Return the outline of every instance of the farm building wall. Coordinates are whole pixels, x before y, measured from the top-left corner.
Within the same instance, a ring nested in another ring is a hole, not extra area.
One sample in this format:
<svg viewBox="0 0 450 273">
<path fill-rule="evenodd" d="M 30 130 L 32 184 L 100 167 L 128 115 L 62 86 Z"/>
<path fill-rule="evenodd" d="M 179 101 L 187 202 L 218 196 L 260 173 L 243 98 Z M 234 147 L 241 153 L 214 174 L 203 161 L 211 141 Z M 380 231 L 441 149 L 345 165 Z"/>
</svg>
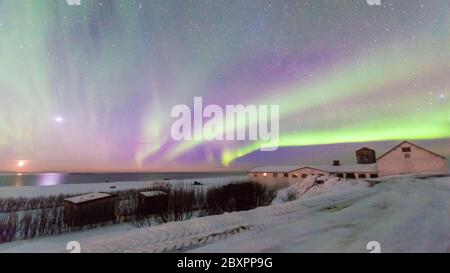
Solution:
<svg viewBox="0 0 450 273">
<path fill-rule="evenodd" d="M 307 176 L 312 175 L 322 175 L 324 176 L 329 175 L 329 172 L 324 171 L 311 168 L 302 168 L 302 169 L 291 172 L 289 178 L 289 182 L 290 184 L 294 184 L 299 182 L 305 179 Z"/>
<path fill-rule="evenodd" d="M 267 184 L 282 184 L 280 183 L 292 184 L 297 183 L 305 179 L 309 175 L 329 175 L 329 172 L 324 171 L 311 168 L 303 168 L 298 170 L 287 172 L 267 172 L 265 173 L 261 172 L 255 173 L 257 172 L 251 172 L 248 174 L 250 181 L 257 182 Z"/>
<path fill-rule="evenodd" d="M 396 175 L 412 173 L 447 173 L 447 167 L 445 159 L 431 152 L 406 142 L 404 142 L 378 159 L 377 164 L 380 177 L 381 176 Z"/>
<path fill-rule="evenodd" d="M 257 182 L 265 184 L 272 184 L 289 183 L 289 173 L 279 172 L 270 172 L 262 173 L 264 172 L 258 173 L 260 172 L 256 173 L 257 172 L 253 173 L 248 173 L 249 179 L 250 181 Z M 284 175 L 287 174 L 287 177 Z"/>
</svg>

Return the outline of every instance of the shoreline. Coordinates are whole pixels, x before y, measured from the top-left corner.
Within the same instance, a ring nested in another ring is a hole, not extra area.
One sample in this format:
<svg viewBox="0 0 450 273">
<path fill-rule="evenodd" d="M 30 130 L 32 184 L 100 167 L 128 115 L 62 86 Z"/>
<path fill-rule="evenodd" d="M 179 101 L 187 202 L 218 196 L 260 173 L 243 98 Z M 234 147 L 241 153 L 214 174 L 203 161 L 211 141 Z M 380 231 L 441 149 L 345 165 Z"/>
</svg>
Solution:
<svg viewBox="0 0 450 273">
<path fill-rule="evenodd" d="M 17 187 L 24 186 L 48 186 L 55 185 L 78 184 L 83 184 L 121 182 L 140 182 L 159 180 L 171 180 L 194 179 L 211 178 L 227 176 L 246 175 L 246 173 L 240 172 L 207 172 L 203 173 L 195 172 L 188 172 L 168 173 L 162 172 L 164 173 L 26 173 L 4 174 L 0 174 L 0 188 L 13 186 Z"/>
<path fill-rule="evenodd" d="M 211 186 L 226 184 L 226 183 L 243 181 L 249 178 L 245 175 L 227 175 L 229 176 L 224 176 L 201 178 L 192 178 L 167 180 L 159 179 L 143 181 L 131 181 L 109 182 L 90 183 L 70 184 L 66 184 L 43 186 L 36 185 L 34 186 L 6 186 L 0 187 L 0 198 L 31 197 L 49 196 L 63 194 L 77 194 L 93 192 L 105 192 L 121 190 L 145 188 L 158 183 L 182 184 L 189 185 L 197 181 L 208 187 Z"/>
</svg>

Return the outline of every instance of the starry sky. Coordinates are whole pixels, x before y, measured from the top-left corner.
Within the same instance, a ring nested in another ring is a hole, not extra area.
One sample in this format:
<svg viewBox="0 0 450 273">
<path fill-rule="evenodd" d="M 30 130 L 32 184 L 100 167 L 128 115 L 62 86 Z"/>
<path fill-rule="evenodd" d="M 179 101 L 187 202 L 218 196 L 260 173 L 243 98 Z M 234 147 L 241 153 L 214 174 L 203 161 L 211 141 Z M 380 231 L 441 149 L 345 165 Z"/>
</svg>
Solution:
<svg viewBox="0 0 450 273">
<path fill-rule="evenodd" d="M 341 155 L 345 158 L 357 147 L 371 145 L 382 151 L 405 139 L 417 141 L 446 156 L 450 154 L 450 0 L 382 0 L 382 6 L 369 6 L 365 0 L 298 0 L 294 1 L 236 0 L 81 0 L 81 6 L 68 6 L 65 0 L 0 0 L 0 170 L 28 171 L 154 171 L 243 170 L 258 164 L 316 161 L 322 163 Z M 280 105 L 280 149 L 274 152 L 260 152 L 258 141 L 174 141 L 170 133 L 174 119 L 169 115 L 172 107 L 179 104 L 193 105 L 194 96 L 202 97 L 205 104 Z"/>
</svg>

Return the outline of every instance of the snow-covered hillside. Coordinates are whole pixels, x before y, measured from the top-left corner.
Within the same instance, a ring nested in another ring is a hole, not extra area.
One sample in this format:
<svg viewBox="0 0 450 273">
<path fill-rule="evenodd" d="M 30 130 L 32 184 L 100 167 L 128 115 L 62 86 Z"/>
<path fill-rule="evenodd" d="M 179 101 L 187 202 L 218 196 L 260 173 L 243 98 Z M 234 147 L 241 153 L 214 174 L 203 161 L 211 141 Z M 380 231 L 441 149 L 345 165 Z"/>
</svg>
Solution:
<svg viewBox="0 0 450 273">
<path fill-rule="evenodd" d="M 80 241 L 83 252 L 170 252 L 179 251 L 202 252 L 368 252 L 366 246 L 369 241 L 378 241 L 381 245 L 381 252 L 450 252 L 450 177 L 424 177 L 411 176 L 382 179 L 376 184 L 359 181 L 347 182 L 334 180 L 315 186 L 295 201 L 276 204 L 251 210 L 193 219 L 182 222 L 175 222 L 147 228 L 136 229 L 123 226 L 60 236 L 0 245 L 0 252 L 65 252 L 66 243 L 71 240 Z"/>
</svg>

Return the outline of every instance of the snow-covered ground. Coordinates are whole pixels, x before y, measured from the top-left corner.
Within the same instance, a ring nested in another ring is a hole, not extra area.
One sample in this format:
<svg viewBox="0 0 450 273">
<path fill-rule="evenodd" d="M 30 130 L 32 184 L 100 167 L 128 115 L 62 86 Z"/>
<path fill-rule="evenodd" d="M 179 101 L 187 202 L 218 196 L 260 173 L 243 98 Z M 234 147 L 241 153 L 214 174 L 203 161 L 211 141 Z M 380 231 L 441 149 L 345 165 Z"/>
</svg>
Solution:
<svg viewBox="0 0 450 273">
<path fill-rule="evenodd" d="M 187 221 L 170 223 L 152 227 L 138 229 L 127 225 L 123 225 L 47 238 L 43 238 L 0 245 L 0 252 L 66 252 L 65 248 L 68 241 L 76 240 L 80 243 L 83 252 L 177 252 L 181 251 L 196 252 L 368 252 L 366 248 L 368 241 L 376 241 L 380 243 L 382 252 L 450 252 L 450 177 L 424 177 L 409 176 L 378 179 L 380 183 L 376 184 L 359 181 L 345 182 L 331 179 L 323 184 L 314 186 L 296 200 L 284 203 L 277 201 L 273 205 L 252 210 L 192 219 Z M 303 186 L 297 185 L 301 192 Z"/>
</svg>

